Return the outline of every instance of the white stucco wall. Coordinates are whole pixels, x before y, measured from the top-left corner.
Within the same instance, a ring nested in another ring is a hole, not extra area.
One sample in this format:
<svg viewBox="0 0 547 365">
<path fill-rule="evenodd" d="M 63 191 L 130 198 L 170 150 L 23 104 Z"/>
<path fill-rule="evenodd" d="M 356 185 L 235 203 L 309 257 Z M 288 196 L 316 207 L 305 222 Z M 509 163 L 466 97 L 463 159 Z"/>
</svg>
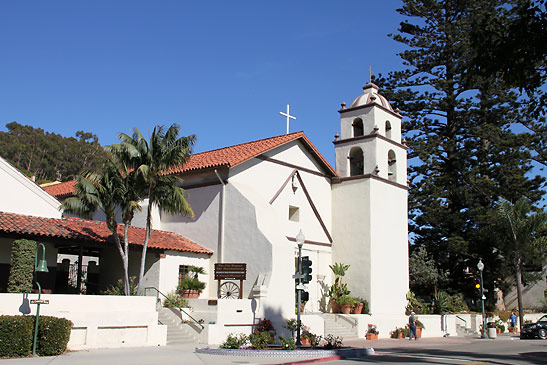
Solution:
<svg viewBox="0 0 547 365">
<path fill-rule="evenodd" d="M 142 346 L 157 346 L 166 344 L 167 332 L 167 326 L 158 325 L 158 318 L 155 297 L 143 297 L 73 295 L 42 294 L 41 299 L 49 300 L 49 304 L 40 305 L 40 315 L 46 315 L 70 319 L 74 324 L 68 346 L 69 350 L 77 350 L 95 348 L 108 348 Z M 37 299 L 38 294 L 0 294 L 0 315 L 19 315 L 23 314 L 35 315 L 37 305 L 30 304 L 30 300 Z"/>
<path fill-rule="evenodd" d="M 251 162 L 234 169 L 229 181 L 255 208 L 257 225 L 261 232 L 271 244 L 273 257 L 271 273 L 264 273 L 272 278 L 267 284 L 268 290 L 267 297 L 265 301 L 272 311 L 281 311 L 284 318 L 294 315 L 294 268 L 297 246 L 294 241 L 289 241 L 286 237 L 295 237 L 301 228 L 307 240 L 327 244 L 331 244 L 304 193 L 304 190 L 296 178 L 296 192 L 292 188 L 291 180 L 270 205 L 270 203 L 295 168 L 268 161 L 256 159 Z M 295 165 L 306 188 L 329 233 L 331 229 L 331 205 L 330 182 L 327 178 L 303 170 L 307 169 L 320 173 L 325 172 L 298 141 L 294 141 L 267 154 L 268 157 Z M 312 282 L 309 286 L 310 295 L 309 312 L 318 310 L 323 292 L 319 290 L 318 275 L 323 282 L 328 275 L 330 260 L 330 247 L 305 243 L 303 249 L 303 255 L 308 254 L 313 262 Z M 289 206 L 299 207 L 299 222 L 289 221 Z M 326 279 L 330 284 L 330 276 Z"/>
<path fill-rule="evenodd" d="M 371 295 L 373 299 L 371 303 L 371 313 L 378 314 L 403 313 L 407 302 L 406 295 L 409 289 L 408 274 L 408 226 L 407 203 L 407 190 L 378 181 L 371 180 L 371 189 L 370 206 L 371 212 L 371 224 L 374 228 L 371 232 Z"/>
<path fill-rule="evenodd" d="M 200 254 L 176 251 L 166 251 L 164 257 L 159 258 L 159 290 L 166 295 L 171 292 L 176 290 L 178 285 L 179 265 L 195 266 L 204 268 L 207 273 L 203 275 L 198 275 L 200 281 L 206 282 L 208 284 L 211 282 L 210 278 L 214 277 L 213 273 L 209 268 L 209 255 Z M 216 293 L 215 288 L 211 289 L 210 285 L 206 285 L 200 296 L 204 298 L 214 297 Z"/>
<path fill-rule="evenodd" d="M 50 218 L 61 218 L 61 213 L 58 209 L 61 203 L 50 195 L 20 172 L 5 160 L 0 157 L 0 192 L 0 211 L 28 215 Z"/>
<path fill-rule="evenodd" d="M 333 234 L 334 242 L 332 263 L 341 263 L 351 265 L 343 280 L 347 283 L 352 296 L 361 297 L 367 300 L 371 305 L 371 264 L 371 220 L 370 201 L 371 179 L 360 179 L 332 185 L 333 203 Z"/>
</svg>

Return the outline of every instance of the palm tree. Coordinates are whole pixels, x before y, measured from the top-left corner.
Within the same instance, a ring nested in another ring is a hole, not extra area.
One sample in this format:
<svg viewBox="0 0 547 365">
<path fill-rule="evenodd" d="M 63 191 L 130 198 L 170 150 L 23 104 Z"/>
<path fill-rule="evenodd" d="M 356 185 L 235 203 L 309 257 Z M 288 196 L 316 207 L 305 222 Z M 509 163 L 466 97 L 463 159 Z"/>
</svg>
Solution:
<svg viewBox="0 0 547 365">
<path fill-rule="evenodd" d="M 522 281 L 523 265 L 539 258 L 544 262 L 544 254 L 547 244 L 547 238 L 545 234 L 547 227 L 547 215 L 545 212 L 531 213 L 532 205 L 528 199 L 521 198 L 514 204 L 503 200 L 498 206 L 497 214 L 500 219 L 499 232 L 507 245 L 503 253 L 508 257 L 512 257 L 517 291 L 517 298 L 521 330 L 523 321 L 522 294 Z"/>
<path fill-rule="evenodd" d="M 163 126 L 155 126 L 149 144 L 139 130 L 135 128 L 131 136 L 122 133 L 118 135 L 122 143 L 113 148 L 114 153 L 141 179 L 142 184 L 138 189 L 145 188 L 148 201 L 145 236 L 140 267 L 138 289 L 138 295 L 142 295 L 144 272 L 147 250 L 151 232 L 152 206 L 156 205 L 160 209 L 168 213 L 189 216 L 193 216 L 193 211 L 186 200 L 187 194 L 181 187 L 177 186 L 182 181 L 180 177 L 166 174 L 171 168 L 185 164 L 191 155 L 196 136 L 178 137 L 180 129 L 178 125 L 174 124 L 166 130 Z"/>
<path fill-rule="evenodd" d="M 118 225 L 116 218 L 116 207 L 121 206 L 123 219 L 125 224 L 130 213 L 140 208 L 135 202 L 127 198 L 132 198 L 125 193 L 124 177 L 112 159 L 105 163 L 103 173 L 85 172 L 77 176 L 77 183 L 75 189 L 75 196 L 66 199 L 59 208 L 65 212 L 74 214 L 87 219 L 92 219 L 93 214 L 98 210 L 102 211 L 105 214 L 107 226 L 111 233 L 122 260 L 124 276 L 124 291 L 126 295 L 130 294 L 129 286 L 128 267 L 128 240 L 127 223 L 124 235 L 125 242 L 125 247 L 122 247 L 117 229 Z"/>
</svg>

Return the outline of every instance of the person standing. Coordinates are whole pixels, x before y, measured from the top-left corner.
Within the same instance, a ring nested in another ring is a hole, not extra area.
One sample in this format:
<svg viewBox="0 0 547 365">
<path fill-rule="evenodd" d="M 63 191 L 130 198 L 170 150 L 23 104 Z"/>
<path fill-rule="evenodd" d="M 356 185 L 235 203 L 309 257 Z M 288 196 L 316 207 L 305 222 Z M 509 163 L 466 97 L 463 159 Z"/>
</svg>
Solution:
<svg viewBox="0 0 547 365">
<path fill-rule="evenodd" d="M 416 341 L 417 340 L 416 327 L 416 323 L 415 312 L 411 312 L 411 314 L 409 318 L 409 328 L 410 332 L 409 335 L 411 341 L 413 335 Z"/>
<path fill-rule="evenodd" d="M 516 317 L 515 312 L 512 312 L 511 317 L 510 315 L 511 325 L 512 328 L 516 328 L 516 324 L 517 316 Z"/>
</svg>

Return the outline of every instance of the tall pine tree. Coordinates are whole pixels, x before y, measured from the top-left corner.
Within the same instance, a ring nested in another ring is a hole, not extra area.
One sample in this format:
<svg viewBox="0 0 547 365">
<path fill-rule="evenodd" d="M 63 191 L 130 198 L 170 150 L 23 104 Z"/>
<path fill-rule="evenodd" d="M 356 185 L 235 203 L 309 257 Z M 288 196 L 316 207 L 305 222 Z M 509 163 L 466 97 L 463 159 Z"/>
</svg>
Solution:
<svg viewBox="0 0 547 365">
<path fill-rule="evenodd" d="M 388 77 L 377 80 L 386 95 L 402 110 L 406 137 L 409 146 L 410 210 L 410 230 L 415 248 L 424 246 L 434 259 L 438 267 L 449 279 L 445 285 L 454 291 L 466 291 L 473 288 L 464 280 L 465 267 L 474 268 L 479 257 L 483 258 L 487 267 L 485 275 L 492 280 L 498 276 L 497 269 L 488 263 L 493 254 L 493 243 L 486 230 L 487 214 L 499 197 L 513 201 L 524 195 L 534 202 L 540 200 L 543 193 L 540 189 L 543 178 L 527 178 L 531 169 L 530 154 L 526 147 L 532 136 L 525 133 L 516 133 L 514 126 L 521 118 L 518 111 L 518 96 L 500 80 L 472 73 L 470 37 L 475 14 L 485 8 L 498 11 L 498 16 L 504 17 L 501 1 L 481 0 L 470 1 L 452 0 L 404 0 L 400 13 L 410 19 L 400 24 L 399 32 L 392 37 L 408 47 L 400 55 L 406 69 L 390 73 Z"/>
</svg>

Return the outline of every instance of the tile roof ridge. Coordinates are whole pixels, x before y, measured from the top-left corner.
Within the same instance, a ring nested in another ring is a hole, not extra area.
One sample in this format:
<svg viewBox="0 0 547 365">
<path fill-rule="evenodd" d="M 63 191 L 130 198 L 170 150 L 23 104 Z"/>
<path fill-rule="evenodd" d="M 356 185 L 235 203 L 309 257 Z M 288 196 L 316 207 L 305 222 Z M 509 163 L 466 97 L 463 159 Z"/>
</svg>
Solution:
<svg viewBox="0 0 547 365">
<path fill-rule="evenodd" d="M 250 141 L 237 144 L 223 147 L 211 150 L 201 152 L 192 154 L 192 156 L 196 156 L 199 155 L 218 151 L 236 147 L 246 145 L 252 143 L 264 142 L 265 141 L 286 136 L 295 135 L 305 135 L 303 131 L 299 131 L 297 132 L 291 132 L 293 133 L 279 135 Z"/>
</svg>

